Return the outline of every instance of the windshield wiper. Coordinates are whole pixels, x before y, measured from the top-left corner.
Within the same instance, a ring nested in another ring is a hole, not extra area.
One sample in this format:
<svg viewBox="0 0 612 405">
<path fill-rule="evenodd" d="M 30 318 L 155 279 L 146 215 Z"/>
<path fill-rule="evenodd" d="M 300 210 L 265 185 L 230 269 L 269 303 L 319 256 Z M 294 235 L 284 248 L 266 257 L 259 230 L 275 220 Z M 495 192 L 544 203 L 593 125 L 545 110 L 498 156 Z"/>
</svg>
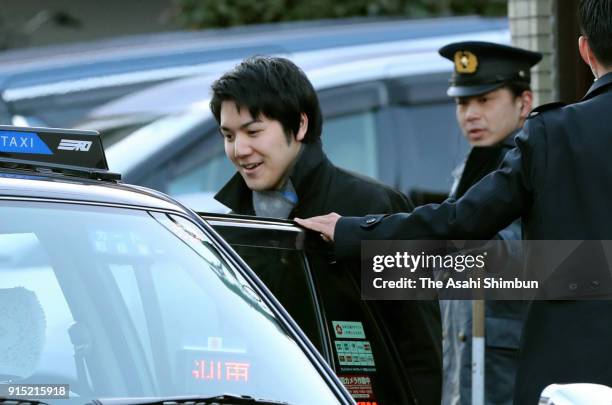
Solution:
<svg viewBox="0 0 612 405">
<path fill-rule="evenodd" d="M 162 398 L 126 398 L 120 399 L 116 398 L 100 399 L 93 400 L 90 404 L 97 405 L 115 405 L 119 404 L 140 405 L 152 405 L 197 404 L 214 405 L 212 404 L 233 405 L 253 404 L 260 405 L 290 405 L 289 403 L 280 401 L 261 399 L 257 399 L 247 395 L 241 395 L 223 394 L 221 395 L 207 397 L 201 396 L 182 396 Z"/>
</svg>

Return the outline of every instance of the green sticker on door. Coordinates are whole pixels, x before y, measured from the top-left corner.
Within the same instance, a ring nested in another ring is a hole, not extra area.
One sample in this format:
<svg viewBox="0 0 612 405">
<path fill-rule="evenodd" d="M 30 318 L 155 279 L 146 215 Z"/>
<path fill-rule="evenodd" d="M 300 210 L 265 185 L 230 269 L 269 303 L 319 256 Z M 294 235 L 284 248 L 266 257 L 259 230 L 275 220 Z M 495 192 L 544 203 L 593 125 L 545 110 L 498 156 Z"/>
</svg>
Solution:
<svg viewBox="0 0 612 405">
<path fill-rule="evenodd" d="M 367 341 L 340 341 L 338 340 L 334 342 L 340 366 L 374 367 L 375 365 L 370 343 Z"/>
<path fill-rule="evenodd" d="M 362 322 L 344 321 L 332 321 L 334 331 L 336 338 L 345 339 L 365 339 L 365 334 Z"/>
</svg>

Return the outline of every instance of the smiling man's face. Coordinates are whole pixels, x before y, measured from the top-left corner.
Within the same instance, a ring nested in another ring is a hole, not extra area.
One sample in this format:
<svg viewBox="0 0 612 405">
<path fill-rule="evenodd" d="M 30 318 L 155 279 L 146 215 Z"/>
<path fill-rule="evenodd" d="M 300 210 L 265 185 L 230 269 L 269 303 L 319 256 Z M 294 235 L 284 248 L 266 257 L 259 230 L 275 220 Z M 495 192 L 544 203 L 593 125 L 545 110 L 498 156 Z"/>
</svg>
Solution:
<svg viewBox="0 0 612 405">
<path fill-rule="evenodd" d="M 221 106 L 220 117 L 220 130 L 224 137 L 225 153 L 241 175 L 249 188 L 254 191 L 276 190 L 283 186 L 289 171 L 298 155 L 304 136 L 307 123 L 303 123 L 298 134 L 288 141 L 282 126 L 280 122 L 263 116 L 253 118 L 247 108 L 238 109 L 234 101 L 224 101 Z"/>
<path fill-rule="evenodd" d="M 455 98 L 457 119 L 464 135 L 472 146 L 492 146 L 502 141 L 511 133 L 522 126 L 525 119 L 531 108 L 529 100 L 525 100 L 523 96 L 517 97 L 507 88 L 502 88 L 476 96 Z M 528 102 L 529 106 L 524 105 Z"/>
</svg>

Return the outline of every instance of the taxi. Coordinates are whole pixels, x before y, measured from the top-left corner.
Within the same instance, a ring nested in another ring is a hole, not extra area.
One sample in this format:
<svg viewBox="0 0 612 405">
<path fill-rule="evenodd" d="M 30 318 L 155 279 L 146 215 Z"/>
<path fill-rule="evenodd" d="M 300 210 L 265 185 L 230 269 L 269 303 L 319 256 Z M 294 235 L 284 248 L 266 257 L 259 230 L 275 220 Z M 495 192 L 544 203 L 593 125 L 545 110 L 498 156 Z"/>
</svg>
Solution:
<svg viewBox="0 0 612 405">
<path fill-rule="evenodd" d="M 0 126 L 0 327 L 0 400 L 36 403 L 93 403 L 158 404 L 167 403 L 238 404 L 351 404 L 353 400 L 316 348 L 322 341 L 311 342 L 247 264 L 210 225 L 211 218 L 202 218 L 162 193 L 142 187 L 123 184 L 120 175 L 109 171 L 99 135 L 90 131 Z M 363 378 L 354 381 L 367 385 Z"/>
</svg>

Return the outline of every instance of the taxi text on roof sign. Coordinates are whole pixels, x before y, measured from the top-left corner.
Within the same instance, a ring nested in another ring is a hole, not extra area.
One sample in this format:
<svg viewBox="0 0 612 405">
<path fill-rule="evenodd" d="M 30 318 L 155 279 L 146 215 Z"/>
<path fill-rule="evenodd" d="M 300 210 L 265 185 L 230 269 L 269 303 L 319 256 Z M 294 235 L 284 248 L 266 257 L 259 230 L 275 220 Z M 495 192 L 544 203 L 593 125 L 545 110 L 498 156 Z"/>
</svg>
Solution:
<svg viewBox="0 0 612 405">
<path fill-rule="evenodd" d="M 9 160 L 15 160 L 32 164 L 41 163 L 66 166 L 72 166 L 97 170 L 109 170 L 99 134 L 93 131 L 47 128 L 37 128 L 6 126 L 0 125 L 0 159 Z"/>
<path fill-rule="evenodd" d="M 37 134 L 33 132 L 32 133 L 6 130 L 0 130 L 0 152 L 15 153 L 24 154 L 22 153 L 36 154 L 51 155 L 52 153 L 45 143 L 41 140 Z"/>
</svg>

